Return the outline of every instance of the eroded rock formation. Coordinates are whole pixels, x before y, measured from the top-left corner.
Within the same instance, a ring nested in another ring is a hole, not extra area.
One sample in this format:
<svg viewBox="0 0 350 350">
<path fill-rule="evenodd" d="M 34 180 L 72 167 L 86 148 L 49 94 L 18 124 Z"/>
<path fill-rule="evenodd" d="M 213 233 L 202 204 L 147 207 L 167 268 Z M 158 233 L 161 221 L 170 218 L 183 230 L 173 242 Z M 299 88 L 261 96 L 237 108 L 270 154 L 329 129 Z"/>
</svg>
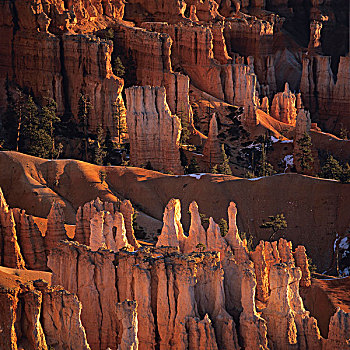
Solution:
<svg viewBox="0 0 350 350">
<path fill-rule="evenodd" d="M 287 124 L 295 125 L 297 113 L 296 104 L 296 96 L 290 91 L 288 82 L 287 84 L 286 82 L 284 92 L 275 94 L 272 103 L 270 111 L 271 116 L 280 121 Z"/>
<path fill-rule="evenodd" d="M 220 142 L 217 136 L 218 136 L 218 129 L 216 117 L 215 113 L 214 113 L 210 121 L 209 129 L 208 138 L 204 147 L 203 152 L 204 158 L 206 162 L 208 165 L 209 170 L 214 166 L 222 163 L 223 160 L 222 153 L 220 145 Z"/>
<path fill-rule="evenodd" d="M 50 288 L 46 282 L 40 281 L 23 284 L 11 280 L 10 275 L 8 275 L 7 284 L 11 281 L 12 285 L 0 285 L 0 303 L 2 307 L 2 317 L 0 319 L 0 324 L 2 331 L 2 335 L 0 338 L 0 347 L 3 349 L 16 349 L 18 347 L 47 350 L 53 347 L 56 349 L 76 349 L 89 350 L 91 346 L 87 343 L 85 331 L 80 319 L 81 305 L 78 299 L 75 295 L 68 292 L 61 287 Z M 6 274 L 1 273 L 2 282 Z"/>
<path fill-rule="evenodd" d="M 14 218 L 11 209 L 8 207 L 2 191 L 0 187 L 0 249 L 1 265 L 3 266 L 15 268 L 24 268 L 25 263 L 20 250 L 19 244 L 18 244 Z"/>
<path fill-rule="evenodd" d="M 64 220 L 65 220 L 63 210 L 59 203 L 53 202 L 52 206 L 49 213 L 47 223 L 47 228 L 45 236 L 45 242 L 46 254 L 48 255 L 50 250 L 61 240 L 67 239 L 66 230 L 65 231 Z"/>
<path fill-rule="evenodd" d="M 150 164 L 153 169 L 164 171 L 170 171 L 176 174 L 184 173 L 180 161 L 179 145 L 181 129 L 181 123 L 179 118 L 171 114 L 166 101 L 165 87 L 147 87 L 133 87 L 126 90 L 128 111 L 127 112 L 127 121 L 130 144 L 130 158 L 133 165 L 138 166 Z"/>
<path fill-rule="evenodd" d="M 119 20 L 123 16 L 124 2 L 119 0 L 115 1 L 110 0 L 104 1 L 100 0 L 85 2 L 79 0 L 69 1 L 5 1 L 0 6 L 1 12 L 0 26 L 1 32 L 0 51 L 2 59 L 0 66 L 0 105 L 3 110 L 7 106 L 6 91 L 14 85 L 31 91 L 39 102 L 43 102 L 46 97 L 56 99 L 59 114 L 72 113 L 77 118 L 79 96 L 80 92 L 88 96 L 93 106 L 89 121 L 91 129 L 95 129 L 98 124 L 102 124 L 113 132 L 113 103 L 120 95 L 124 82 L 112 73 L 111 59 L 112 49 L 111 42 L 101 40 L 91 35 L 75 35 L 74 32 L 83 33 L 90 32 Z"/>
<path fill-rule="evenodd" d="M 86 330 L 89 343 L 93 349 L 115 348 L 121 346 L 135 347 L 138 340 L 140 349 L 158 348 L 163 349 L 196 349 L 201 347 L 215 349 L 239 349 L 238 338 L 246 349 L 296 348 L 305 349 L 322 349 L 334 346 L 345 346 L 348 335 L 348 314 L 338 311 L 331 319 L 329 339 L 321 337 L 316 321 L 305 309 L 299 293 L 300 280 L 306 286 L 310 278 L 305 250 L 299 246 L 293 255 L 291 242 L 281 239 L 277 242 L 260 242 L 255 251 L 249 254 L 245 242 L 240 239 L 236 224 L 237 208 L 232 202 L 228 211 L 230 226 L 226 237 L 221 237 L 219 228 L 211 218 L 207 233 L 201 225 L 197 204 L 193 201 L 190 207 L 192 218 L 189 237 L 184 236 L 180 218 L 180 201 L 172 199 L 165 210 L 163 231 L 156 247 L 144 247 L 134 252 L 121 251 L 114 253 L 109 250 L 99 249 L 96 253 L 87 247 L 73 242 L 63 241 L 49 256 L 49 266 L 53 272 L 52 281 L 76 292 L 82 303 L 82 323 Z M 105 304 L 117 306 L 105 308 Z M 198 249 L 198 244 L 202 244 L 204 248 Z M 128 337 L 124 336 L 127 327 Z M 239 337 L 235 332 L 239 328 Z M 142 324 L 137 330 L 137 323 Z"/>
<path fill-rule="evenodd" d="M 46 256 L 47 252 L 45 249 L 45 239 L 42 235 L 32 216 L 25 213 L 26 211 L 16 208 L 12 210 L 16 225 L 16 232 L 18 236 L 18 240 L 22 256 L 25 262 L 26 268 L 33 270 L 47 270 L 46 261 Z"/>
<path fill-rule="evenodd" d="M 321 125 L 329 130 L 336 130 L 342 127 L 350 128 L 349 121 L 349 114 L 350 109 L 349 105 L 350 97 L 349 99 L 350 61 L 350 57 L 340 57 L 336 83 L 331 68 L 331 57 L 317 55 L 313 56 L 303 56 L 303 65 L 302 76 L 300 86 L 303 101 L 306 108 L 313 114 L 317 112 L 318 119 L 317 120 Z"/>
<path fill-rule="evenodd" d="M 88 245 L 94 250 L 101 248 L 106 248 L 115 251 L 124 248 L 131 250 L 139 248 L 140 246 L 135 237 L 133 227 L 132 228 L 134 210 L 130 201 L 126 200 L 115 203 L 101 201 L 98 197 L 94 200 L 89 202 L 78 208 L 76 216 L 76 231 L 74 240 L 82 244 Z"/>
</svg>

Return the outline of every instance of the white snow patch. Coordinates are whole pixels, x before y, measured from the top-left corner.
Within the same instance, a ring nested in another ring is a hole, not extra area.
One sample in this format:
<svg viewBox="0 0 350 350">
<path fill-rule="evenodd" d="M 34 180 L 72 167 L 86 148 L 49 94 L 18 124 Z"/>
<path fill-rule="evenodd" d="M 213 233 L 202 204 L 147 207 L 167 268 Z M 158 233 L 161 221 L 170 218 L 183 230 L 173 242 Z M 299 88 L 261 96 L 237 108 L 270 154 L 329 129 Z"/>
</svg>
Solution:
<svg viewBox="0 0 350 350">
<path fill-rule="evenodd" d="M 350 242 L 348 237 L 344 237 L 340 242 L 339 244 L 339 248 L 346 250 L 349 249 L 350 245 Z"/>
<path fill-rule="evenodd" d="M 180 175 L 176 175 L 176 177 L 185 177 L 187 176 L 196 178 L 198 180 L 202 177 L 200 176 L 208 175 L 208 173 L 198 173 L 194 174 Z"/>
<path fill-rule="evenodd" d="M 293 167 L 294 162 L 293 155 L 286 155 L 283 160 L 285 164 L 285 172 L 288 168 L 288 166 Z"/>
<path fill-rule="evenodd" d="M 350 276 L 350 267 L 345 267 L 347 268 L 343 268 L 345 269 L 339 272 L 345 277 Z"/>
<path fill-rule="evenodd" d="M 293 143 L 293 140 L 284 140 L 280 141 L 282 140 L 275 138 L 277 137 L 271 136 L 271 140 L 274 144 L 275 143 L 279 142 L 284 144 L 287 143 Z"/>
<path fill-rule="evenodd" d="M 253 143 L 251 144 L 244 148 L 246 148 L 250 149 L 254 148 L 258 150 L 261 150 L 261 144 L 255 144 Z"/>
<path fill-rule="evenodd" d="M 246 180 L 254 181 L 262 179 L 264 177 L 258 177 L 256 178 L 250 178 Z"/>
</svg>

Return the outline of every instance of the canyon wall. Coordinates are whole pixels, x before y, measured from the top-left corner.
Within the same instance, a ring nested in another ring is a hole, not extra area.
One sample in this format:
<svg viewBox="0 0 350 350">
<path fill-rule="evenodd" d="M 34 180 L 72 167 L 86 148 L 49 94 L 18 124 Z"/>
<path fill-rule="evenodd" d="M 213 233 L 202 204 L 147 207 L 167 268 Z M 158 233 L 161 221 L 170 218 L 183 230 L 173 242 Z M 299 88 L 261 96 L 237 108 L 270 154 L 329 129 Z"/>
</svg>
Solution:
<svg viewBox="0 0 350 350">
<path fill-rule="evenodd" d="M 323 127 L 331 132 L 335 131 L 339 132 L 340 128 L 345 128 L 350 129 L 350 92 L 349 88 L 350 74 L 350 57 L 340 57 L 337 76 L 335 80 L 331 67 L 331 57 L 327 56 L 313 55 L 305 55 L 303 58 L 303 65 L 302 76 L 300 86 L 303 101 L 305 106 L 311 113 L 315 115 L 315 119 Z"/>
<path fill-rule="evenodd" d="M 111 42 L 102 40 L 90 34 L 84 34 L 121 18 L 124 5 L 122 1 L 95 1 L 88 6 L 80 1 L 74 1 L 68 2 L 70 8 L 65 8 L 65 1 L 46 2 L 26 0 L 24 1 L 4 1 L 0 6 L 0 29 L 2 33 L 0 41 L 0 111 L 3 112 L 7 106 L 7 94 L 13 94 L 13 88 L 17 86 L 34 95 L 35 100 L 43 105 L 45 98 L 52 98 L 57 102 L 58 114 L 70 113 L 77 118 L 79 94 L 83 94 L 88 97 L 93 107 L 89 119 L 89 127 L 94 131 L 99 123 L 113 132 L 113 102 L 121 98 L 121 91 L 123 87 L 123 80 L 113 74 L 111 63 L 112 46 Z"/>
</svg>

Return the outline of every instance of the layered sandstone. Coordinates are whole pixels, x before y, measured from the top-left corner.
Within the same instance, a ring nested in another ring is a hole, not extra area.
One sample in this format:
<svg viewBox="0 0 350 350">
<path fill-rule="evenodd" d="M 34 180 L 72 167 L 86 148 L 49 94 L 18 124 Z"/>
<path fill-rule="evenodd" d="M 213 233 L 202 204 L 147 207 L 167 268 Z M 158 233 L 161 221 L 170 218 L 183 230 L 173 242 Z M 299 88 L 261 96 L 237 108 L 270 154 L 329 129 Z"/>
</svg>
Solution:
<svg viewBox="0 0 350 350">
<path fill-rule="evenodd" d="M 128 240 L 126 236 L 126 232 L 123 215 L 121 213 L 117 212 L 113 214 L 105 211 L 101 211 L 94 214 L 90 221 L 90 228 L 91 232 L 90 237 L 90 246 L 93 251 L 97 251 L 99 248 L 103 248 L 111 250 L 115 252 L 121 249 L 133 250 L 132 246 L 128 242 Z"/>
<path fill-rule="evenodd" d="M 120 340 L 117 341 L 119 345 L 118 349 L 123 350 L 138 350 L 138 339 L 137 334 L 138 330 L 137 307 L 136 301 L 126 300 L 117 304 L 117 316 L 118 336 Z"/>
<path fill-rule="evenodd" d="M 181 127 L 180 119 L 176 116 L 172 115 L 166 101 L 165 87 L 147 87 L 133 87 L 126 90 L 128 111 L 127 112 L 127 121 L 130 145 L 130 159 L 132 164 L 136 166 L 146 165 L 148 164 L 154 169 L 162 171 L 170 171 L 176 174 L 182 174 L 183 170 L 180 163 L 179 143 L 180 139 Z"/>
<path fill-rule="evenodd" d="M 193 122 L 191 108 L 189 102 L 189 77 L 178 72 L 173 72 L 173 65 L 171 56 L 172 48 L 172 41 L 166 31 L 159 33 L 155 32 L 153 28 L 148 26 L 148 22 L 143 24 L 148 30 L 121 24 L 114 27 L 114 34 L 115 54 L 121 57 L 124 57 L 125 61 L 135 66 L 135 75 L 133 83 L 135 85 L 163 86 L 166 88 L 167 102 L 170 109 L 173 114 L 177 114 L 181 119 L 186 121 L 191 126 Z"/>
<path fill-rule="evenodd" d="M 124 200 L 124 201 L 120 203 L 119 209 L 122 215 L 123 215 L 125 226 L 127 239 L 130 245 L 137 249 L 141 246 L 140 245 L 137 241 L 134 234 L 133 223 L 134 209 L 130 201 L 128 200 Z"/>
<path fill-rule="evenodd" d="M 134 231 L 132 226 L 133 222 L 133 216 L 134 210 L 130 201 L 126 200 L 122 202 L 114 203 L 102 201 L 97 197 L 94 201 L 89 202 L 78 208 L 76 216 L 76 231 L 74 240 L 82 244 L 88 245 L 94 250 L 101 248 L 106 248 L 115 251 L 124 248 L 130 250 L 136 249 L 140 246 L 137 241 L 134 235 Z"/>
<path fill-rule="evenodd" d="M 102 202 L 99 198 L 97 198 L 90 202 L 86 203 L 78 208 L 76 215 L 76 230 L 74 239 L 82 244 L 89 245 L 90 241 L 90 232 L 91 234 L 90 223 L 91 219 L 99 212 L 104 211 L 115 212 L 114 208 L 113 203 L 106 202 Z"/>
<path fill-rule="evenodd" d="M 75 287 L 83 305 L 82 322 L 86 330 L 89 343 L 93 349 L 104 349 L 107 345 L 116 349 L 116 340 L 121 338 L 107 321 L 120 318 L 116 313 L 116 309 L 110 305 L 132 298 L 137 302 L 137 320 L 142 325 L 137 332 L 140 349 L 154 348 L 157 343 L 161 349 L 196 349 L 199 344 L 212 344 L 213 348 L 238 349 L 233 318 L 225 310 L 225 300 L 223 284 L 223 273 L 218 255 L 214 253 L 184 255 L 168 251 L 164 248 L 153 251 L 142 249 L 132 254 L 121 250 L 113 260 L 113 254 L 108 251 L 93 252 L 83 246 L 65 242 L 53 251 L 48 263 L 53 271 L 53 283 L 59 283 L 65 286 L 70 285 L 72 281 L 78 281 Z M 65 260 L 70 260 L 74 252 L 77 265 L 70 268 L 70 274 L 64 273 Z M 103 329 L 103 334 L 109 334 L 108 343 L 97 342 Z M 90 279 L 88 290 L 85 286 L 89 269 L 96 277 Z M 130 332 L 135 335 L 135 322 L 129 322 Z M 101 310 L 107 300 L 109 307 Z M 131 320 L 135 317 L 129 313 L 127 319 Z M 97 323 L 99 319 L 105 320 L 104 324 Z M 118 293 L 113 289 L 116 282 Z M 103 273 L 99 279 L 96 274 Z M 201 331 L 203 325 L 207 332 Z M 133 306 L 129 312 L 135 312 Z M 84 311 L 85 304 L 89 310 Z M 156 328 L 159 338 L 155 336 Z M 97 265 L 97 259 L 102 263 Z M 86 316 L 91 313 L 90 319 Z"/>
<path fill-rule="evenodd" d="M 88 342 L 92 349 L 105 349 L 109 347 L 113 349 L 117 347 L 117 342 L 116 325 L 117 319 L 116 314 L 117 292 L 115 285 L 115 268 L 113 264 L 114 259 L 114 255 L 112 251 L 106 250 L 93 253 L 88 247 L 79 245 L 74 242 L 70 244 L 66 243 L 60 244 L 58 248 L 54 249 L 48 259 L 48 266 L 53 271 L 52 280 L 52 284 L 60 284 L 68 290 L 76 294 L 83 306 L 81 316 L 82 324 L 86 330 Z"/>
<path fill-rule="evenodd" d="M 126 5 L 125 10 L 125 14 L 124 19 L 127 20 L 134 21 L 139 24 L 148 20 L 151 18 L 154 21 L 159 21 L 176 22 L 185 18 L 184 13 L 186 9 L 186 2 L 182 1 L 172 0 L 160 0 L 162 1 L 153 0 L 149 1 L 145 0 L 130 0 Z"/>
<path fill-rule="evenodd" d="M 167 33 L 172 40 L 171 51 L 171 64 L 175 67 L 180 67 L 190 78 L 193 85 L 218 99 L 240 106 L 244 106 L 247 122 L 253 125 L 256 125 L 255 112 L 257 105 L 256 85 L 257 79 L 253 67 L 253 63 L 250 59 L 250 66 L 245 65 L 242 58 L 238 58 L 235 64 L 230 64 L 227 52 L 225 39 L 222 33 L 223 28 L 218 24 L 211 27 L 198 25 L 191 23 L 170 24 L 162 22 L 149 22 L 142 24 L 146 29 L 162 33 Z"/>
<path fill-rule="evenodd" d="M 171 199 L 167 205 L 164 211 L 163 218 L 163 225 L 162 229 L 161 234 L 158 238 L 156 246 L 158 247 L 167 246 L 174 247 L 178 247 L 183 244 L 185 237 L 183 232 L 183 228 L 181 222 L 181 205 L 180 200 L 176 199 Z"/>
</svg>

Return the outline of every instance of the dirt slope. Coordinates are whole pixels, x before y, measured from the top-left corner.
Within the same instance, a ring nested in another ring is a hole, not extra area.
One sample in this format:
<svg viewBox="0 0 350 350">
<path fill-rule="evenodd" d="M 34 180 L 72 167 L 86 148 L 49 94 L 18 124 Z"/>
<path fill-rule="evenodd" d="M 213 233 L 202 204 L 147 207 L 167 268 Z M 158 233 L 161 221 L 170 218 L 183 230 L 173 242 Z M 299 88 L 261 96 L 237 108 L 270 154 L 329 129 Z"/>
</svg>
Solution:
<svg viewBox="0 0 350 350">
<path fill-rule="evenodd" d="M 41 217 L 46 217 L 53 200 L 59 200 L 65 207 L 67 223 L 74 224 L 75 211 L 81 205 L 99 196 L 105 200 L 114 201 L 117 197 L 130 199 L 136 208 L 151 217 L 160 220 L 165 206 L 172 197 L 181 199 L 182 204 L 183 222 L 186 230 L 189 223 L 188 206 L 192 200 L 197 201 L 201 212 L 213 217 L 217 221 L 222 217 L 227 218 L 227 207 L 230 201 L 236 202 L 238 209 L 238 225 L 240 230 L 254 234 L 259 239 L 268 239 L 269 233 L 259 228 L 264 218 L 279 213 L 285 213 L 288 224 L 285 236 L 288 240 L 292 240 L 294 245 L 303 244 L 321 271 L 327 268 L 332 256 L 335 233 L 345 233 L 350 225 L 350 218 L 348 214 L 347 201 L 350 196 L 350 184 L 343 184 L 330 180 L 325 180 L 294 174 L 277 175 L 256 180 L 250 180 L 221 175 L 202 175 L 199 180 L 194 176 L 174 176 L 132 167 L 101 167 L 74 160 L 65 160 L 49 161 L 14 152 L 0 152 L 0 185 L 10 206 L 23 208 L 30 214 Z M 107 174 L 106 183 L 100 184 L 99 171 L 104 168 Z"/>
</svg>

